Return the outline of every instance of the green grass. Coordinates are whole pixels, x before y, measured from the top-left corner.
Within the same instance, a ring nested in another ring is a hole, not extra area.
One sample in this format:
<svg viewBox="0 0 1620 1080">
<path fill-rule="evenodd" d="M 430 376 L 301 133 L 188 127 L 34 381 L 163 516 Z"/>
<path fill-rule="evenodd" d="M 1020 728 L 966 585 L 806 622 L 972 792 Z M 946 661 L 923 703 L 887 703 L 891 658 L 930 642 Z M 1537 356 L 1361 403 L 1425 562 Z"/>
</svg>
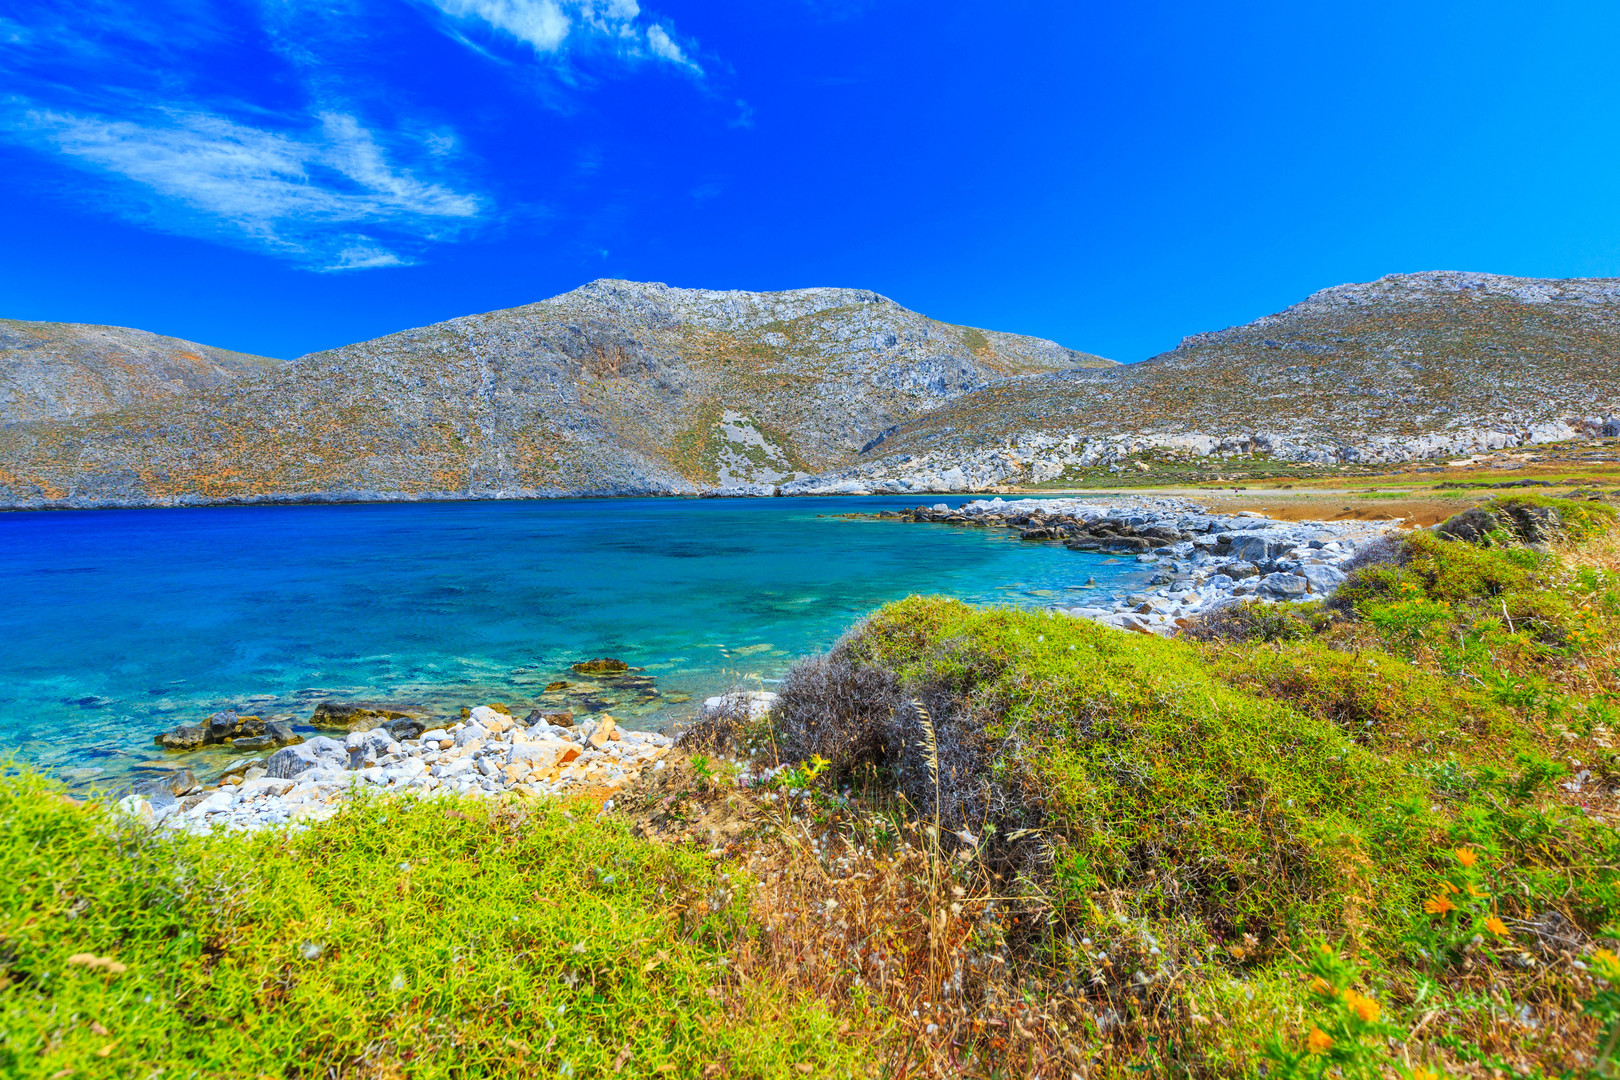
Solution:
<svg viewBox="0 0 1620 1080">
<path fill-rule="evenodd" d="M 479 801 L 364 800 L 308 831 L 157 838 L 92 806 L 72 806 L 36 774 L 0 780 L 0 1071 L 5 1077 L 98 1076 L 542 1076 L 655 1075 L 801 1076 L 861 1072 L 862 1053 L 836 1038 L 834 1017 L 778 988 L 733 985 L 726 951 L 749 932 L 746 883 L 699 855 L 635 840 L 622 825 L 593 823 L 589 807 L 526 806 L 501 808 Z M 81 952 L 111 959 L 127 968 L 120 975 L 68 961 Z"/>
</svg>

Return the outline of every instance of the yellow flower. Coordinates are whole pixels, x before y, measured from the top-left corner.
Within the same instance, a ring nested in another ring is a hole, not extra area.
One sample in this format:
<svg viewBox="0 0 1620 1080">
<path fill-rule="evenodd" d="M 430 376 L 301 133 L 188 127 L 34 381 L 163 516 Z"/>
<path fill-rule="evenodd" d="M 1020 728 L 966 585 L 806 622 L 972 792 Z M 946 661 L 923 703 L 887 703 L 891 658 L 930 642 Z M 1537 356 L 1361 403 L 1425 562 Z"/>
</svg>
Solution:
<svg viewBox="0 0 1620 1080">
<path fill-rule="evenodd" d="M 1325 1053 L 1333 1044 L 1333 1039 L 1318 1027 L 1313 1027 L 1306 1039 L 1306 1046 L 1309 1053 L 1314 1055 Z"/>
<path fill-rule="evenodd" d="M 1455 850 L 1454 854 L 1458 862 L 1465 867 L 1473 867 L 1476 863 L 1478 858 L 1477 853 L 1467 847 L 1463 847 Z"/>
<path fill-rule="evenodd" d="M 1594 972 L 1601 978 L 1610 982 L 1620 982 L 1620 958 L 1612 951 L 1605 949 L 1598 949 L 1592 955 L 1591 959 Z"/>
<path fill-rule="evenodd" d="M 1480 900 L 1484 898 L 1488 895 L 1480 890 L 1474 885 L 1470 883 L 1467 887 L 1467 891 L 1470 896 Z"/>
<path fill-rule="evenodd" d="M 1346 1003 L 1357 1017 L 1365 1023 L 1371 1023 L 1376 1022 L 1380 1014 L 1380 1007 L 1375 1000 L 1353 991 L 1347 991 L 1346 996 Z"/>
<path fill-rule="evenodd" d="M 1458 893 L 1462 891 L 1454 884 L 1448 881 L 1444 884 L 1444 888 L 1447 893 Z"/>
<path fill-rule="evenodd" d="M 1314 977 L 1308 985 L 1308 990 L 1313 993 L 1326 997 L 1330 997 L 1334 996 L 1334 989 L 1327 981 L 1319 977 Z"/>
<path fill-rule="evenodd" d="M 1425 901 L 1424 906 L 1425 912 L 1442 916 L 1455 909 L 1456 905 L 1443 895 L 1437 895 Z"/>
<path fill-rule="evenodd" d="M 1498 936 L 1505 937 L 1510 936 L 1510 931 L 1504 922 L 1494 915 L 1489 915 L 1485 920 L 1485 926 L 1488 931 Z"/>
<path fill-rule="evenodd" d="M 1411 1080 L 1441 1080 L 1439 1074 L 1434 1071 L 1420 1067 L 1412 1071 L 1411 1076 Z"/>
</svg>

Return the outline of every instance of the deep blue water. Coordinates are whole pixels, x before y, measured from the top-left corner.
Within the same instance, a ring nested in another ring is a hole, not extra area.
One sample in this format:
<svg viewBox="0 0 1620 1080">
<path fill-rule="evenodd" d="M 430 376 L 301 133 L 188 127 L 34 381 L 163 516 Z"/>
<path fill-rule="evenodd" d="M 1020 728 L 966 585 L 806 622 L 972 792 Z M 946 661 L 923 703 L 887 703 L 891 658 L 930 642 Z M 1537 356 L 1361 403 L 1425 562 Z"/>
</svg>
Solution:
<svg viewBox="0 0 1620 1080">
<path fill-rule="evenodd" d="M 690 713 L 690 700 L 739 681 L 769 685 L 799 655 L 824 648 L 873 607 L 911 593 L 940 593 L 979 603 L 1046 605 L 1134 587 L 1148 572 L 1136 564 L 1018 540 L 1014 532 L 839 518 L 838 513 L 914 506 L 916 498 L 745 500 L 577 500 L 0 514 L 0 734 L 22 757 L 80 784 L 109 780 L 159 756 L 150 740 L 159 731 L 223 708 L 308 719 L 315 702 L 327 699 L 402 703 L 440 712 L 493 699 L 513 706 L 606 707 L 635 726 L 653 726 Z M 623 658 L 655 678 L 657 695 L 578 684 L 567 665 L 597 655 Z M 576 681 L 568 691 L 545 693 L 555 680 Z M 1091 575 L 1100 588 L 1079 590 Z"/>
</svg>

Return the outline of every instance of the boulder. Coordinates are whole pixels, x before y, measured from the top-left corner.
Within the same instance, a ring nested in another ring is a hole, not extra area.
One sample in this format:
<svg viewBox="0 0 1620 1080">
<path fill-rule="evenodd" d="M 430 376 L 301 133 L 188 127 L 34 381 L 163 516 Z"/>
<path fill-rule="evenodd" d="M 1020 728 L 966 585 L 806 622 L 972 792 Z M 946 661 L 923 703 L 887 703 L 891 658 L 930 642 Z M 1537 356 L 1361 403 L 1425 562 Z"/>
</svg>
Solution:
<svg viewBox="0 0 1620 1080">
<path fill-rule="evenodd" d="M 227 742 L 239 738 L 261 736 L 264 732 L 264 723 L 258 716 L 240 716 L 233 711 L 227 710 L 213 713 L 205 723 L 209 743 L 216 744 Z"/>
<path fill-rule="evenodd" d="M 1304 596 L 1307 591 L 1307 582 L 1305 578 L 1293 574 L 1281 573 L 1271 573 L 1260 579 L 1258 586 L 1259 591 L 1270 595 L 1288 599 L 1292 599 Z"/>
<path fill-rule="evenodd" d="M 233 749 L 244 752 L 249 752 L 275 748 L 279 745 L 273 736 L 266 734 L 238 738 L 233 740 Z"/>
<path fill-rule="evenodd" d="M 291 725 L 283 722 L 270 722 L 265 725 L 264 736 L 274 740 L 272 745 L 277 747 L 297 744 L 302 742 L 303 738 L 294 731 Z"/>
<path fill-rule="evenodd" d="M 540 771 L 573 761 L 580 755 L 580 748 L 575 744 L 561 739 L 540 739 L 512 746 L 510 753 L 510 764 L 527 766 L 527 771 Z"/>
<path fill-rule="evenodd" d="M 165 749 L 174 750 L 194 750 L 208 744 L 208 731 L 203 725 L 180 725 L 155 737 L 154 741 Z"/>
<path fill-rule="evenodd" d="M 1236 561 L 1220 566 L 1221 573 L 1235 580 L 1239 580 L 1259 575 L 1259 567 L 1248 561 Z"/>
<path fill-rule="evenodd" d="M 523 719 L 525 724 L 532 726 L 540 722 L 556 727 L 572 727 L 574 723 L 574 715 L 571 711 L 549 712 L 543 712 L 539 710 L 533 710 Z"/>
<path fill-rule="evenodd" d="M 388 721 L 382 725 L 398 741 L 419 738 L 426 729 L 426 724 L 417 718 L 407 717 Z"/>
<path fill-rule="evenodd" d="M 1288 541 L 1269 540 L 1265 537 L 1251 533 L 1232 533 L 1228 555 L 1233 558 L 1259 565 L 1269 563 L 1293 547 Z"/>
<path fill-rule="evenodd" d="M 1323 594 L 1331 593 L 1345 580 L 1346 575 L 1336 567 L 1328 564 L 1307 564 L 1300 568 L 1300 573 L 1309 585 L 1312 592 Z"/>
<path fill-rule="evenodd" d="M 348 754 L 343 744 L 327 737 L 316 737 L 300 744 L 285 747 L 277 751 L 265 762 L 266 776 L 273 778 L 290 779 L 310 769 L 318 767 L 346 767 Z"/>
<path fill-rule="evenodd" d="M 612 716 L 604 714 L 596 723 L 593 730 L 588 736 L 588 741 L 593 748 L 600 749 L 605 746 L 608 742 L 616 739 L 616 722 Z"/>
</svg>

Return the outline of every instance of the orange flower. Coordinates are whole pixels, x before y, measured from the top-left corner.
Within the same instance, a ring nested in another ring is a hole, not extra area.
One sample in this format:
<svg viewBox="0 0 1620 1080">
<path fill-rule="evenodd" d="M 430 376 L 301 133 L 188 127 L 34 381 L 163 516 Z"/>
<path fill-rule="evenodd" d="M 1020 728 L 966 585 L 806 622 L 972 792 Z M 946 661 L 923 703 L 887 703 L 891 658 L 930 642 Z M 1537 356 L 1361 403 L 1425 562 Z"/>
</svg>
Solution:
<svg viewBox="0 0 1620 1080">
<path fill-rule="evenodd" d="M 1456 905 L 1443 895 L 1438 895 L 1425 901 L 1424 906 L 1425 912 L 1443 916 L 1449 912 L 1456 909 Z"/>
<path fill-rule="evenodd" d="M 1504 922 L 1494 915 L 1489 915 L 1485 920 L 1485 926 L 1488 931 L 1498 936 L 1505 937 L 1510 936 L 1510 931 Z"/>
<path fill-rule="evenodd" d="M 1457 893 L 1461 892 L 1461 889 L 1449 881 L 1444 884 L 1444 888 L 1447 893 Z"/>
<path fill-rule="evenodd" d="M 1318 1027 L 1313 1027 L 1307 1036 L 1306 1041 L 1307 1052 L 1314 1055 L 1325 1053 L 1333 1044 L 1333 1039 Z"/>
<path fill-rule="evenodd" d="M 1365 1023 L 1372 1023 L 1378 1020 L 1380 1013 L 1380 1007 L 1376 1001 L 1354 991 L 1346 991 L 1346 1003 L 1357 1017 Z"/>
<path fill-rule="evenodd" d="M 1319 977 L 1314 977 L 1308 985 L 1308 990 L 1313 993 L 1326 997 L 1331 997 L 1335 994 L 1333 987 L 1323 979 Z"/>
<path fill-rule="evenodd" d="M 1467 891 L 1470 896 L 1480 900 L 1484 898 L 1488 895 L 1470 883 L 1467 887 Z"/>
<path fill-rule="evenodd" d="M 1454 854 L 1458 862 L 1465 867 L 1473 867 L 1477 862 L 1478 857 L 1476 852 L 1466 847 L 1462 847 L 1455 850 Z"/>
</svg>

